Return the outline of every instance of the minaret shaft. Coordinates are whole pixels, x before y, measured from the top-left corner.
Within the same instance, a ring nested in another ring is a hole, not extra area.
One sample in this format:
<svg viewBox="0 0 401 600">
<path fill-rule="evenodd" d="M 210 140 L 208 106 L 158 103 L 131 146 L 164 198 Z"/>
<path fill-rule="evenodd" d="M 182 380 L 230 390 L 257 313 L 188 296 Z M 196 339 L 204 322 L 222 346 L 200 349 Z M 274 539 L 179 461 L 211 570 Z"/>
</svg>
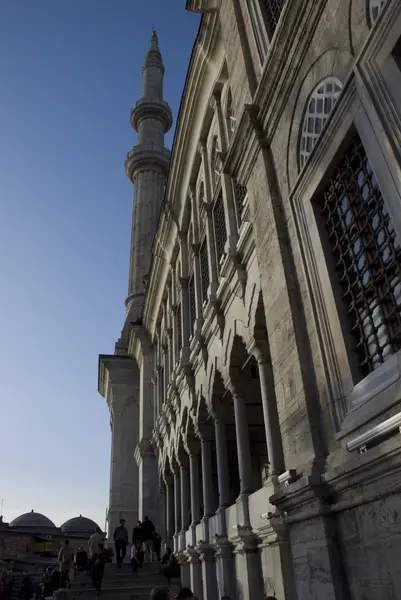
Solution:
<svg viewBox="0 0 401 600">
<path fill-rule="evenodd" d="M 128 153 L 125 165 L 127 174 L 135 187 L 130 254 L 130 260 L 126 323 L 138 321 L 141 317 L 146 289 L 145 281 L 149 271 L 154 237 L 156 232 L 161 204 L 163 199 L 169 163 L 169 152 L 164 146 L 164 135 L 170 129 L 172 122 L 171 111 L 168 105 L 163 99 L 163 84 L 164 68 L 155 31 L 153 31 L 150 47 L 146 55 L 142 71 L 142 97 L 134 106 L 131 113 L 131 124 L 138 133 L 138 144 Z"/>
</svg>

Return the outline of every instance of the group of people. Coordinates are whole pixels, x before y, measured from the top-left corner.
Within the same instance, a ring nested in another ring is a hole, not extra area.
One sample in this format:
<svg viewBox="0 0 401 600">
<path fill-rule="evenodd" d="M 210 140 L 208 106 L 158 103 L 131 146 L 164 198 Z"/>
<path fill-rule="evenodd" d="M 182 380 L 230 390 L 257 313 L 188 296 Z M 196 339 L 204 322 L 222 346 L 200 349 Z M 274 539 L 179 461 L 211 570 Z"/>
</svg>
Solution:
<svg viewBox="0 0 401 600">
<path fill-rule="evenodd" d="M 146 562 L 152 562 L 155 556 L 156 560 L 160 562 L 161 558 L 160 554 L 161 550 L 161 537 L 156 531 L 152 522 L 146 515 L 143 522 L 138 521 L 132 532 L 132 541 L 131 554 L 130 558 L 133 572 L 136 572 L 138 566 Z M 125 520 L 121 519 L 119 524 L 114 531 L 113 537 L 115 544 L 117 565 L 120 569 L 126 555 L 126 550 L 128 545 L 129 537 L 128 531 L 125 525 Z"/>
<path fill-rule="evenodd" d="M 14 585 L 14 580 L 12 571 L 8 569 L 0 569 L 0 600 L 10 600 L 13 591 Z"/>
</svg>

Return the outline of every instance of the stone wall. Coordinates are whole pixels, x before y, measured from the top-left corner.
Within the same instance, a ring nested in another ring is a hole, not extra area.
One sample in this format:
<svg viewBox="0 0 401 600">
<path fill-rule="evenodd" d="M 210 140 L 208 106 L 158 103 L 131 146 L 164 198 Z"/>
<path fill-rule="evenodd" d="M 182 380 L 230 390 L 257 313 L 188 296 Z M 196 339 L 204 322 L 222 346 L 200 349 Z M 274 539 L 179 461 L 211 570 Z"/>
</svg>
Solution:
<svg viewBox="0 0 401 600">
<path fill-rule="evenodd" d="M 3 553 L 3 557 L 10 558 L 23 556 L 32 553 L 35 540 L 33 536 L 27 533 L 22 533 L 0 530 L 0 537 L 4 542 Z"/>
</svg>

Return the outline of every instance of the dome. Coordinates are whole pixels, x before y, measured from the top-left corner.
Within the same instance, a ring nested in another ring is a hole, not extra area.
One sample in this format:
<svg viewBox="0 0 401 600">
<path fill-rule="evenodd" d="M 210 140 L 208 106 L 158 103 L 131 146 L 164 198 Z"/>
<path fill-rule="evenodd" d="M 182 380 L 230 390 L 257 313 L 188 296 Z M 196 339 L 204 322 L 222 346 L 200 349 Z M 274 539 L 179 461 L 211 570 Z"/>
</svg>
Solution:
<svg viewBox="0 0 401 600">
<path fill-rule="evenodd" d="M 81 515 L 80 516 L 67 520 L 61 527 L 62 532 L 69 534 L 73 533 L 84 534 L 91 534 L 95 532 L 98 526 L 94 521 Z"/>
<path fill-rule="evenodd" d="M 22 514 L 16 518 L 10 523 L 10 527 L 21 528 L 33 528 L 41 530 L 41 529 L 56 528 L 55 524 L 43 514 L 35 512 L 32 509 L 31 512 Z"/>
</svg>

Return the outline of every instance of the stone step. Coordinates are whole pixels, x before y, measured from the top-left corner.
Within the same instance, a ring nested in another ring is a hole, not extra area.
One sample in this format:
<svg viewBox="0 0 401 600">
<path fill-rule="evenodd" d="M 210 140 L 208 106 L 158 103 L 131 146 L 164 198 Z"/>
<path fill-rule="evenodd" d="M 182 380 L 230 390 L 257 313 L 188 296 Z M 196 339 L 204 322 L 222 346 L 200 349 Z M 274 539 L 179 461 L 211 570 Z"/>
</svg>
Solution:
<svg viewBox="0 0 401 600">
<path fill-rule="evenodd" d="M 132 578 L 126 578 L 123 580 L 110 580 L 107 578 L 103 578 L 103 587 L 127 588 L 140 586 L 147 585 L 162 585 L 167 583 L 166 579 L 162 576 L 136 576 L 134 574 Z M 89 576 L 85 581 L 78 582 L 74 581 L 71 589 L 78 590 L 85 590 L 88 586 L 92 586 L 91 578 L 90 580 Z"/>
<path fill-rule="evenodd" d="M 118 600 L 149 600 L 150 592 L 155 586 L 150 587 L 146 592 L 139 591 L 141 592 L 132 591 L 128 594 L 118 596 Z M 72 592 L 70 592 L 70 600 L 93 600 L 94 596 L 93 594 L 89 594 L 82 596 L 77 596 Z M 115 596 L 113 590 L 103 590 L 103 587 L 101 596 L 102 600 L 107 598 L 108 599 L 113 599 Z M 170 598 L 173 599 L 180 589 L 179 586 L 172 586 L 169 588 Z"/>
</svg>

